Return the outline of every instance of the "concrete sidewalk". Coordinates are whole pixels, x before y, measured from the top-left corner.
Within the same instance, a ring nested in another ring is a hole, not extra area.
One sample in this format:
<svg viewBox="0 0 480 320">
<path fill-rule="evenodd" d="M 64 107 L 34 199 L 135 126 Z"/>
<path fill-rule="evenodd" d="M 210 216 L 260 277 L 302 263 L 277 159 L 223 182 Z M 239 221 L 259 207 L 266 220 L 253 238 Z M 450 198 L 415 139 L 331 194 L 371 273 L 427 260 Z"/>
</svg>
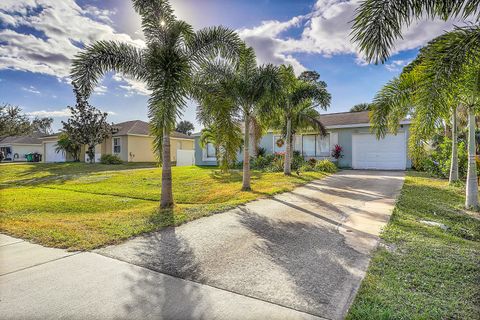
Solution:
<svg viewBox="0 0 480 320">
<path fill-rule="evenodd" d="M 0 314 L 2 319 L 169 319 L 321 319 L 316 317 L 273 304 L 193 282 L 180 279 L 93 253 L 85 252 L 81 253 L 67 252 L 63 250 L 47 248 L 0 234 Z"/>
</svg>

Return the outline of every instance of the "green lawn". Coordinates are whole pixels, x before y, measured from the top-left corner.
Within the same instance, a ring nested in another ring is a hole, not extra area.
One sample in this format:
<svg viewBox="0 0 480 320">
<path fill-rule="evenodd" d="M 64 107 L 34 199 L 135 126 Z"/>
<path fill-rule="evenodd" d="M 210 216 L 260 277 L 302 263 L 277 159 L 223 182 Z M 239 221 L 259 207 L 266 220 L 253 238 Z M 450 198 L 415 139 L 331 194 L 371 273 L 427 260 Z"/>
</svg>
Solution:
<svg viewBox="0 0 480 320">
<path fill-rule="evenodd" d="M 281 173 L 252 172 L 252 192 L 241 192 L 241 173 L 237 171 L 227 174 L 221 174 L 217 169 L 198 167 L 173 167 L 173 190 L 176 203 L 175 209 L 159 212 L 158 207 L 161 185 L 161 170 L 152 164 L 94 165 L 79 163 L 66 163 L 64 164 L 22 164 L 0 165 L 0 231 L 9 234 L 50 246 L 79 250 L 90 249 L 104 245 L 115 243 L 140 233 L 152 231 L 165 226 L 175 225 L 217 212 L 225 210 L 258 198 L 290 190 L 299 185 L 315 179 L 323 178 L 326 174 L 315 172 L 306 172 L 299 176 L 286 177 Z"/>
<path fill-rule="evenodd" d="M 390 222 L 381 236 L 385 245 L 380 247 L 375 253 L 359 292 L 349 313 L 347 319 L 480 319 L 480 221 L 477 214 L 466 212 L 461 208 L 464 202 L 464 190 L 461 186 L 449 187 L 447 181 L 430 178 L 423 174 L 411 172 L 407 174 L 403 190 L 395 208 Z M 419 222 L 421 220 L 437 221 L 449 227 L 445 232 L 440 227 L 428 226 Z"/>
</svg>

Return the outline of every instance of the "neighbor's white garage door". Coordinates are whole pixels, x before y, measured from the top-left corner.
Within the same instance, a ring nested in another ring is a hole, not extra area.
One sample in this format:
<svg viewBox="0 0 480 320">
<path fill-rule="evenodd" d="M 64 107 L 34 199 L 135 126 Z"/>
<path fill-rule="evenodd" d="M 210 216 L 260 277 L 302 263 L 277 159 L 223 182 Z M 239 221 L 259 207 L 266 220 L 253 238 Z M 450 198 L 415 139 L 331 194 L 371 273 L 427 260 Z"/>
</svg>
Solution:
<svg viewBox="0 0 480 320">
<path fill-rule="evenodd" d="M 56 146 L 56 142 L 46 142 L 45 145 L 45 162 L 64 162 L 66 161 L 64 153 L 60 152 L 57 153 L 55 150 Z"/>
<path fill-rule="evenodd" d="M 395 170 L 406 170 L 406 138 L 404 133 L 399 133 L 396 135 L 389 134 L 383 139 L 377 140 L 376 136 L 372 134 L 354 134 L 352 137 L 352 167 L 355 169 L 372 169 Z"/>
</svg>

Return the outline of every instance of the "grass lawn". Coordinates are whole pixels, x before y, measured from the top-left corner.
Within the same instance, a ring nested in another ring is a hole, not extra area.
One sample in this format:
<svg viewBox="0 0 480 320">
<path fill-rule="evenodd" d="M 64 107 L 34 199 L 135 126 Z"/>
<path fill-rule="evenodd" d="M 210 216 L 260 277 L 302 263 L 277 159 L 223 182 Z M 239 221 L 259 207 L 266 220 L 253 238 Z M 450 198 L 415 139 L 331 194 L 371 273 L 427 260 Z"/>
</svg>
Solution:
<svg viewBox="0 0 480 320">
<path fill-rule="evenodd" d="M 464 201 L 464 187 L 448 187 L 448 181 L 431 178 L 423 174 L 411 172 L 406 177 L 405 184 L 395 208 L 390 222 L 381 236 L 385 244 L 376 251 L 369 267 L 367 275 L 346 319 L 480 319 L 480 221 L 474 213 L 465 212 L 462 208 Z M 424 225 L 420 220 L 437 221 L 449 227 L 445 232 L 439 227 Z"/>
<path fill-rule="evenodd" d="M 241 192 L 241 172 L 235 171 L 229 174 L 221 174 L 217 169 L 200 167 L 173 167 L 173 191 L 176 204 L 175 209 L 159 212 L 158 207 L 161 185 L 161 170 L 152 164 L 94 165 L 79 163 L 66 163 L 62 164 L 0 164 L 0 232 L 30 240 L 49 246 L 79 250 L 92 249 L 103 245 L 115 243 L 138 234 L 155 230 L 161 227 L 175 225 L 217 212 L 228 209 L 255 199 L 291 190 L 295 187 L 315 179 L 323 178 L 326 174 L 315 172 L 306 172 L 299 176 L 286 177 L 281 173 L 270 173 L 252 172 L 252 192 Z"/>
</svg>

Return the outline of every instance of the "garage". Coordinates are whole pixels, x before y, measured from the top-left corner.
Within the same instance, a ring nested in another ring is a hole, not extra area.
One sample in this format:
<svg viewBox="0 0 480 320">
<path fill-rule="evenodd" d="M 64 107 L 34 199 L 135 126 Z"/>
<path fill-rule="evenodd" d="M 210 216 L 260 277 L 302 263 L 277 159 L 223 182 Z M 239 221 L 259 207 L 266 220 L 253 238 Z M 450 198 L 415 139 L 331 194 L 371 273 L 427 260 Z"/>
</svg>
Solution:
<svg viewBox="0 0 480 320">
<path fill-rule="evenodd" d="M 378 140 L 374 134 L 352 134 L 352 167 L 355 169 L 369 169 L 392 170 L 405 170 L 407 165 L 406 144 L 406 136 L 404 132 L 401 132 L 396 135 L 390 134 L 386 135 L 385 138 Z"/>
<path fill-rule="evenodd" d="M 55 150 L 57 142 L 56 141 L 54 142 L 45 142 L 45 162 L 65 162 L 66 160 L 65 154 L 62 152 L 56 152 L 56 150 Z"/>
</svg>

